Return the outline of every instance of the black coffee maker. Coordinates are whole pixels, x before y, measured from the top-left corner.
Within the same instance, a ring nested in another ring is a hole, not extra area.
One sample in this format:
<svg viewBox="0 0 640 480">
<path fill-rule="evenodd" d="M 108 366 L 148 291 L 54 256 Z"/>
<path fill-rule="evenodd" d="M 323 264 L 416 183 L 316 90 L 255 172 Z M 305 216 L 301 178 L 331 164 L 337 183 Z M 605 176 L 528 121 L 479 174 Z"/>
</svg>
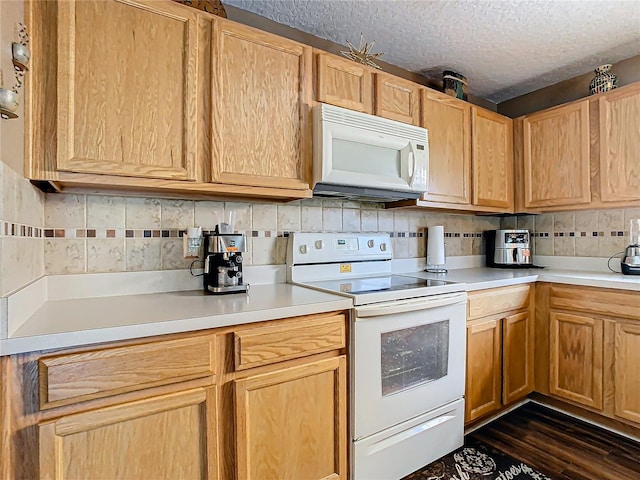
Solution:
<svg viewBox="0 0 640 480">
<path fill-rule="evenodd" d="M 227 223 L 217 225 L 213 234 L 205 234 L 204 239 L 204 290 L 213 294 L 221 294 L 247 292 L 250 285 L 244 282 L 242 267 L 243 259 L 242 255 L 246 250 L 246 235 L 233 233 Z"/>
</svg>

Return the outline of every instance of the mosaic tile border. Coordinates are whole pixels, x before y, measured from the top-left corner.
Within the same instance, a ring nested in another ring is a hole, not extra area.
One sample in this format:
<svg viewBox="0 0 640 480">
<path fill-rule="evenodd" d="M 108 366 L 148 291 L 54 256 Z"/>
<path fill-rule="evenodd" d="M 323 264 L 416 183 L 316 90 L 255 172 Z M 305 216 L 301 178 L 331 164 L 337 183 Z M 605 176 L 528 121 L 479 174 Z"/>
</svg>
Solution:
<svg viewBox="0 0 640 480">
<path fill-rule="evenodd" d="M 615 237 L 622 237 L 628 235 L 627 231 L 616 230 L 607 232 L 601 231 L 581 231 L 559 232 L 534 232 L 531 236 L 541 238 L 554 237 L 556 238 L 561 237 L 608 237 L 606 236 Z"/>
<path fill-rule="evenodd" d="M 0 221 L 0 237 L 8 237 L 31 238 L 42 238 L 43 234 L 43 229 L 39 227 L 19 223 L 4 221 Z"/>
</svg>

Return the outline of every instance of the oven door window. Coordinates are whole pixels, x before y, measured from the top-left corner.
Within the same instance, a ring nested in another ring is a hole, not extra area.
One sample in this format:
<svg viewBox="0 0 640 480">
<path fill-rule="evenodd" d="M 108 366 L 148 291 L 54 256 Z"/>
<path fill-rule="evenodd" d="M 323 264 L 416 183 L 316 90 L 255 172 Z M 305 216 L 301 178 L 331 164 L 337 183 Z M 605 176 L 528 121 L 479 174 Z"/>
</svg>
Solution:
<svg viewBox="0 0 640 480">
<path fill-rule="evenodd" d="M 381 369 L 382 395 L 387 396 L 426 383 L 437 380 L 447 375 L 449 350 L 449 320 L 389 332 L 381 333 Z"/>
</svg>

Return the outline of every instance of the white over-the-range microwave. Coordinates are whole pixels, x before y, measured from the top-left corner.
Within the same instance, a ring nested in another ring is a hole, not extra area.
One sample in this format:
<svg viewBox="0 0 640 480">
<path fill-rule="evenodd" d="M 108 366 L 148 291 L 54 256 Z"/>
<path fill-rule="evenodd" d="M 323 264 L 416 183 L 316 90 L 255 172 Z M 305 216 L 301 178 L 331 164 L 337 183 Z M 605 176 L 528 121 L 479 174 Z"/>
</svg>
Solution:
<svg viewBox="0 0 640 480">
<path fill-rule="evenodd" d="M 313 159 L 314 195 L 328 195 L 367 200 L 386 201 L 417 198 L 428 189 L 429 148 L 427 129 L 326 104 L 318 104 L 313 111 L 314 132 L 313 136 L 314 146 Z"/>
</svg>

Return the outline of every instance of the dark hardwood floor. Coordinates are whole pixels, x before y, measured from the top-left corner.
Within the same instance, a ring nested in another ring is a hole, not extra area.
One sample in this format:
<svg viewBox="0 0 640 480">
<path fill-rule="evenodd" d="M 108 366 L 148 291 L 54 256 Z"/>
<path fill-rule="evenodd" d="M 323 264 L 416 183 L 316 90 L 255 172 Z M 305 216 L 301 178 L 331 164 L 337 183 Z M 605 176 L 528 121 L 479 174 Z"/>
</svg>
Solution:
<svg viewBox="0 0 640 480">
<path fill-rule="evenodd" d="M 640 444 L 621 436 L 599 428 L 537 404 L 531 402 L 470 434 L 469 438 L 484 442 L 531 466 L 555 480 L 640 480 Z"/>
</svg>

